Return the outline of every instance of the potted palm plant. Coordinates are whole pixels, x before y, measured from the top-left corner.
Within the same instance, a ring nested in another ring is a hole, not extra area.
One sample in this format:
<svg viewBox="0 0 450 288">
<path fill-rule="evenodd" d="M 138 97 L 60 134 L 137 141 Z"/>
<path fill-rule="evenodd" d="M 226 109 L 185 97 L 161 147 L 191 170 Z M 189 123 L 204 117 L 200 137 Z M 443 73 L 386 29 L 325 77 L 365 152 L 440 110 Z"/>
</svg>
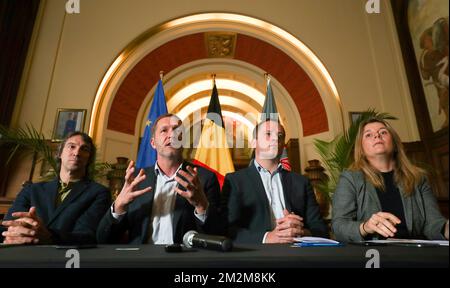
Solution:
<svg viewBox="0 0 450 288">
<path fill-rule="evenodd" d="M 345 131 L 341 134 L 337 135 L 334 139 L 328 142 L 320 139 L 314 139 L 314 145 L 316 150 L 320 156 L 329 177 L 324 181 L 317 184 L 315 188 L 321 194 L 321 198 L 331 204 L 331 200 L 332 194 L 336 188 L 341 172 L 345 169 L 349 168 L 353 161 L 353 152 L 356 136 L 361 122 L 365 121 L 370 118 L 376 118 L 386 120 L 395 120 L 397 118 L 387 113 L 380 113 L 370 108 L 369 110 L 362 112 L 360 116 L 351 124 L 347 131 Z"/>
</svg>

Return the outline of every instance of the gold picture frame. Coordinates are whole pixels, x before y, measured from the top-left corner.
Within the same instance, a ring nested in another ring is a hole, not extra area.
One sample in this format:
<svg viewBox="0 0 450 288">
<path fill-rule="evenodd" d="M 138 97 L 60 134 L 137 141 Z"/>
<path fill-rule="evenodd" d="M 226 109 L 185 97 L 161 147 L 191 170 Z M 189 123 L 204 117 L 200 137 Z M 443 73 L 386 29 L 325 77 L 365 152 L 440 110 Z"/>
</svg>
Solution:
<svg viewBox="0 0 450 288">
<path fill-rule="evenodd" d="M 77 131 L 83 131 L 84 129 L 86 113 L 87 109 L 74 109 L 58 108 L 57 112 L 53 131 L 52 136 L 52 141 L 62 141 L 70 132 Z"/>
</svg>

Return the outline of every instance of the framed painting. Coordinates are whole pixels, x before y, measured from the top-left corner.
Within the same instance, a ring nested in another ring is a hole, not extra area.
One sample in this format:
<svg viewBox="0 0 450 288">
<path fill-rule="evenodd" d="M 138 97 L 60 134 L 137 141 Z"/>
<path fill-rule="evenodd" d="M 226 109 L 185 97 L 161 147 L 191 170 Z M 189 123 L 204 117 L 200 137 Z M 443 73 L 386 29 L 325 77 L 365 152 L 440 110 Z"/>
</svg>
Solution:
<svg viewBox="0 0 450 288">
<path fill-rule="evenodd" d="M 61 141 L 70 133 L 76 131 L 83 131 L 86 113 L 86 109 L 65 109 L 59 108 L 57 112 L 56 118 L 53 131 L 52 138 L 53 141 Z"/>
<path fill-rule="evenodd" d="M 449 0 L 391 0 L 391 5 L 397 31 L 405 69 L 421 141 L 417 141 L 419 149 L 409 151 L 421 156 L 432 169 L 429 169 L 430 181 L 434 193 L 443 214 L 448 216 L 449 182 L 449 171 L 448 112 L 449 108 L 448 95 L 449 80 L 448 75 L 448 40 L 449 34 L 448 30 Z"/>
<path fill-rule="evenodd" d="M 448 129 L 449 99 L 448 56 L 449 46 L 448 42 L 449 34 L 448 28 L 449 10 L 449 0 L 441 0 L 426 1 L 420 0 L 392 0 L 391 2 L 398 33 L 412 98 L 417 118 L 422 120 L 417 123 L 422 135 L 429 136 L 443 129 Z"/>
</svg>

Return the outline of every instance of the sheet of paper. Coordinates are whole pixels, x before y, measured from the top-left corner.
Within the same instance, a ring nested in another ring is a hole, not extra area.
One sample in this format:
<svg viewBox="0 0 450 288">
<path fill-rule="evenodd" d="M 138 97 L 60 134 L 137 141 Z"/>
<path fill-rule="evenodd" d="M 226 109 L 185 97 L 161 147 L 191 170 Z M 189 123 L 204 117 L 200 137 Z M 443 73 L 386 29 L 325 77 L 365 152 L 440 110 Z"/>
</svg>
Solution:
<svg viewBox="0 0 450 288">
<path fill-rule="evenodd" d="M 431 240 L 411 239 L 403 239 L 389 238 L 385 240 L 372 240 L 364 241 L 368 243 L 381 244 L 432 244 L 442 246 L 449 246 L 449 241 L 447 240 Z"/>
<path fill-rule="evenodd" d="M 315 237 L 308 236 L 304 237 L 298 237 L 294 238 L 295 243 L 296 242 L 305 243 L 324 243 L 339 244 L 339 242 L 331 239 L 319 237 Z"/>
</svg>

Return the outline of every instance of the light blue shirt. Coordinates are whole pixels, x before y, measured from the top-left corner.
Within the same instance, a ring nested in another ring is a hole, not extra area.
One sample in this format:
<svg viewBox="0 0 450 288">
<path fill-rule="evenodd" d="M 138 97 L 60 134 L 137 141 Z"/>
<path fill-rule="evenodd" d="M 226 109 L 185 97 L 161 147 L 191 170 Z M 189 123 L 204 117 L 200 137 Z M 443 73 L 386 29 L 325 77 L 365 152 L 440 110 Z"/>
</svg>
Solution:
<svg viewBox="0 0 450 288">
<path fill-rule="evenodd" d="M 276 228 L 276 219 L 284 218 L 283 210 L 286 209 L 283 188 L 280 173 L 283 165 L 279 164 L 276 170 L 272 174 L 264 168 L 255 160 L 254 164 L 261 178 L 266 194 L 269 203 L 271 214 L 271 219 L 272 229 Z M 267 232 L 263 239 L 263 243 L 265 243 Z"/>
</svg>

